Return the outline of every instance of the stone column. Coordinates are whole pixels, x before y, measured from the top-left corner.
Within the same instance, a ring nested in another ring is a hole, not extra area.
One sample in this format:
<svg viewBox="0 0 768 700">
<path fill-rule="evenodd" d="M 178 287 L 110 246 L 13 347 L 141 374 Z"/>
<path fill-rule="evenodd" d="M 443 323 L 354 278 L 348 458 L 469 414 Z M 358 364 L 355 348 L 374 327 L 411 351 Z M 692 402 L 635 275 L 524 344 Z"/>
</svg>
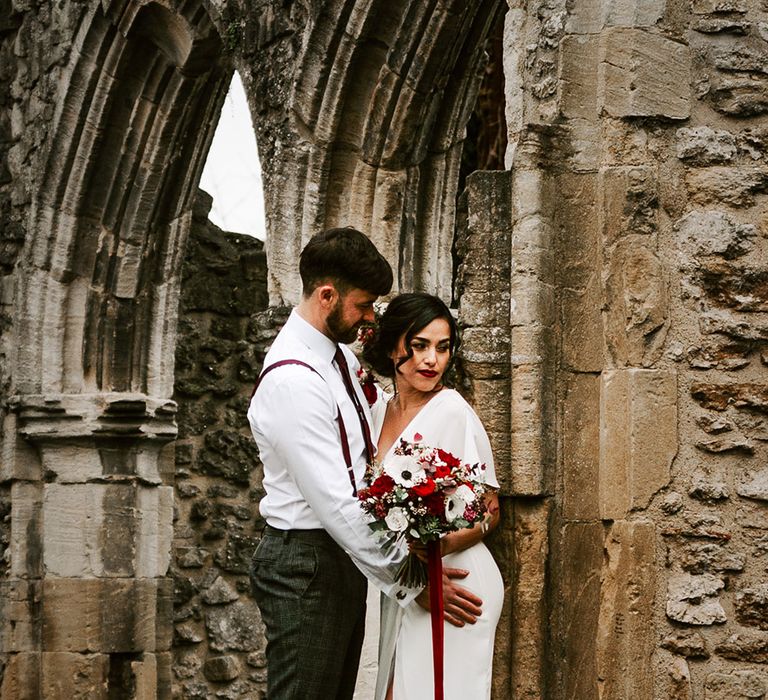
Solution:
<svg viewBox="0 0 768 700">
<path fill-rule="evenodd" d="M 172 536 L 173 487 L 163 484 L 168 476 L 163 448 L 175 435 L 175 403 L 141 395 L 98 394 L 76 395 L 16 396 L 11 402 L 12 411 L 6 420 L 6 439 L 0 480 L 11 487 L 11 532 L 9 578 L 1 583 L 3 608 L 0 612 L 0 645 L 7 659 L 0 696 L 21 700 L 42 698 L 87 697 L 149 698 L 170 697 L 172 586 L 167 574 Z"/>
</svg>

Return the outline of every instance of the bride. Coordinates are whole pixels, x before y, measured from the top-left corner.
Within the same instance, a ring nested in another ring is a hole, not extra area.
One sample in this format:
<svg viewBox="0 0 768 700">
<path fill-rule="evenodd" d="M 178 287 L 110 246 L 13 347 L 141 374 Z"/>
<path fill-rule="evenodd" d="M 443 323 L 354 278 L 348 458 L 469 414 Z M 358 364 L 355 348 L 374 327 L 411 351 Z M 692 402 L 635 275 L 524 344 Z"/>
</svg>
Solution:
<svg viewBox="0 0 768 700">
<path fill-rule="evenodd" d="M 442 449 L 468 463 L 485 462 L 486 501 L 489 513 L 481 524 L 445 535 L 441 542 L 444 565 L 469 570 L 469 574 L 461 583 L 483 600 L 482 613 L 475 624 L 463 626 L 445 625 L 444 700 L 482 700 L 490 697 L 494 636 L 502 605 L 503 583 L 497 566 L 482 539 L 497 524 L 499 515 L 496 479 L 490 445 L 485 431 L 475 412 L 457 392 L 444 386 L 442 380 L 452 361 L 458 342 L 458 329 L 450 311 L 439 298 L 422 293 L 408 293 L 393 298 L 381 319 L 376 339 L 365 349 L 365 358 L 378 374 L 394 379 L 394 395 L 372 407 L 374 438 L 378 443 L 378 460 L 384 464 L 401 438 L 414 443 L 417 432 L 425 445 Z M 430 614 L 415 601 L 404 609 L 382 597 L 381 631 L 376 700 L 423 700 L 434 696 L 432 669 Z M 448 606 L 445 617 L 453 617 Z"/>
</svg>

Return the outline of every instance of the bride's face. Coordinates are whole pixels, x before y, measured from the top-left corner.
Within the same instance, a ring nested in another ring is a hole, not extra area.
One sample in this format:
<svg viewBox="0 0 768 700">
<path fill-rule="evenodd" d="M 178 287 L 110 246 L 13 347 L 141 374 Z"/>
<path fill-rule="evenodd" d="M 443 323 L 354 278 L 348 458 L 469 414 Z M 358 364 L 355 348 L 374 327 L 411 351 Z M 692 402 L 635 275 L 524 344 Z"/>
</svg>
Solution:
<svg viewBox="0 0 768 700">
<path fill-rule="evenodd" d="M 409 359 L 397 368 L 397 376 L 398 390 L 403 391 L 406 386 L 421 392 L 432 392 L 440 382 L 450 360 L 450 328 L 448 323 L 443 317 L 434 320 L 415 334 L 410 343 L 413 354 Z M 396 351 L 392 353 L 392 359 L 396 366 L 400 359 L 407 355 L 405 347 L 405 334 L 400 339 Z"/>
</svg>

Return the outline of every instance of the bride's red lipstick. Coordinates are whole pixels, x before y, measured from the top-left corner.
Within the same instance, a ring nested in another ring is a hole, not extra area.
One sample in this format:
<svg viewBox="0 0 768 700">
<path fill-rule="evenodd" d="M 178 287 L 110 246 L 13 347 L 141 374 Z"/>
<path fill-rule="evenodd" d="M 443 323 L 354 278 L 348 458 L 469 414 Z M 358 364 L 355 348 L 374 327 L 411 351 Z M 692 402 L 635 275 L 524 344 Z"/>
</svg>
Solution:
<svg viewBox="0 0 768 700">
<path fill-rule="evenodd" d="M 437 376 L 439 374 L 435 371 L 427 370 L 419 370 L 418 373 L 428 378 L 433 378 Z"/>
</svg>

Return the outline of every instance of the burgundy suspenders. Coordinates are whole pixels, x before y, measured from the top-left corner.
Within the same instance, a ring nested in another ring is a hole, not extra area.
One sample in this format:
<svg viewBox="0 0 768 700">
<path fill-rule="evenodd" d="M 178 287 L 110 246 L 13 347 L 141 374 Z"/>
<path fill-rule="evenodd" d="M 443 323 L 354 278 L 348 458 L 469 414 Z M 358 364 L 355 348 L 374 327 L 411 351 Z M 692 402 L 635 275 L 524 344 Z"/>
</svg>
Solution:
<svg viewBox="0 0 768 700">
<path fill-rule="evenodd" d="M 347 468 L 348 475 L 351 483 L 354 495 L 357 496 L 357 492 L 347 434 L 340 409 L 337 403 L 337 418 L 339 427 L 342 451 Z M 322 378 L 319 372 L 310 365 L 302 361 L 293 359 L 286 359 L 274 363 L 263 369 L 257 381 L 251 396 L 251 399 L 258 389 L 261 382 L 266 374 L 276 368 L 286 365 L 300 365 L 310 370 Z"/>
</svg>

